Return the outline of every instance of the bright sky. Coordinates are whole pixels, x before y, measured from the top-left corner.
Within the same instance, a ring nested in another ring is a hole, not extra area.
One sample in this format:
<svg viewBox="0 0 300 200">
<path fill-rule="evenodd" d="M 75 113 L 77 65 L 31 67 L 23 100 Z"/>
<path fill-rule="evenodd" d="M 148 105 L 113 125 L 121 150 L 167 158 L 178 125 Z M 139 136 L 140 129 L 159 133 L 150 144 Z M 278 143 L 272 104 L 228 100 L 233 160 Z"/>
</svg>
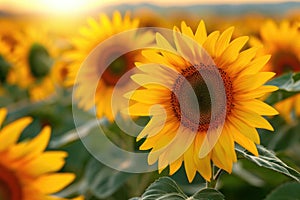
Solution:
<svg viewBox="0 0 300 200">
<path fill-rule="evenodd" d="M 4 10 L 18 12 L 35 12 L 39 11 L 43 13 L 45 12 L 68 13 L 74 13 L 83 11 L 83 12 L 88 10 L 92 8 L 110 5 L 116 4 L 120 2 L 120 0 L 0 0 L 0 10 Z M 233 4 L 240 3 L 262 3 L 284 2 L 284 0 L 186 0 L 182 1 L 166 0 L 127 0 L 123 3 L 133 4 L 131 3 L 151 3 L 164 6 L 175 5 L 201 4 L 231 3 L 235 3 Z M 300 2 L 300 0 L 290 0 L 295 1 Z"/>
</svg>

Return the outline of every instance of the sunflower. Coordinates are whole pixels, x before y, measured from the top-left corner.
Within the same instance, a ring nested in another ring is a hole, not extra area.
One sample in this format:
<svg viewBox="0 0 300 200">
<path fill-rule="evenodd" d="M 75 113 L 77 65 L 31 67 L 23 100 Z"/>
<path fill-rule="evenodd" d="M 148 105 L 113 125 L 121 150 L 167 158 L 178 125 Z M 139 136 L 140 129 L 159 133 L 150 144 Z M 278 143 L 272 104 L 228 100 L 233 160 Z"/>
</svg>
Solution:
<svg viewBox="0 0 300 200">
<path fill-rule="evenodd" d="M 3 127 L 0 131 L 0 199 L 9 200 L 48 200 L 63 199 L 50 195 L 61 190 L 74 180 L 75 176 L 71 173 L 55 173 L 62 168 L 65 162 L 66 153 L 61 151 L 44 151 L 50 139 L 50 127 L 45 127 L 34 139 L 18 142 L 21 133 L 26 126 L 31 123 L 32 119 L 28 117 L 25 117 L 17 120 Z M 6 109 L 1 108 L 0 111 L 0 125 L 1 127 L 7 113 Z"/>
<path fill-rule="evenodd" d="M 278 90 L 275 86 L 262 85 L 276 74 L 271 72 L 259 72 L 269 59 L 269 55 L 256 57 L 257 48 L 255 47 L 242 51 L 241 50 L 248 40 L 246 36 L 237 38 L 231 41 L 231 37 L 234 29 L 233 27 L 227 29 L 222 33 L 215 31 L 208 35 L 203 21 L 200 21 L 195 34 L 183 21 L 181 25 L 181 31 L 175 26 L 173 30 L 173 39 L 171 43 L 160 34 L 156 34 L 157 49 L 144 50 L 142 53 L 148 61 L 136 64 L 143 73 L 133 75 L 132 79 L 139 84 L 142 88 L 126 94 L 126 97 L 136 102 L 128 108 L 129 114 L 136 116 L 151 116 L 150 121 L 141 132 L 137 138 L 137 140 L 147 137 L 139 149 L 144 150 L 151 150 L 148 157 L 148 163 L 152 164 L 158 161 L 159 173 L 169 165 L 169 174 L 175 173 L 184 162 L 186 173 L 190 183 L 198 171 L 208 182 L 212 175 L 211 161 L 219 168 L 231 173 L 233 163 L 238 160 L 233 146 L 237 143 L 258 157 L 258 152 L 255 145 L 261 142 L 256 128 L 274 130 L 268 122 L 262 115 L 273 115 L 278 114 L 276 110 L 258 99 L 266 93 Z"/>
<path fill-rule="evenodd" d="M 22 29 L 23 25 L 19 20 L 14 19 L 11 17 L 7 18 L 0 18 L 0 35 L 3 41 L 8 45 L 9 49 L 9 50 L 13 50 L 16 45 L 18 42 L 17 38 L 15 36 L 17 35 L 13 34 L 18 30 Z"/>
<path fill-rule="evenodd" d="M 101 14 L 98 21 L 92 18 L 88 18 L 88 26 L 83 27 L 79 30 L 81 35 L 71 40 L 71 42 L 75 48 L 66 55 L 71 63 L 69 66 L 68 80 L 66 84 L 70 85 L 74 85 L 76 81 L 77 89 L 75 92 L 75 96 L 79 101 L 79 106 L 85 109 L 90 109 L 95 103 L 97 115 L 99 118 L 106 116 L 108 120 L 113 121 L 114 117 L 112 112 L 112 108 L 117 112 L 123 107 L 122 101 L 121 100 L 117 106 L 111 107 L 112 93 L 119 94 L 123 94 L 127 89 L 129 85 L 133 84 L 129 76 L 125 80 L 123 75 L 134 67 L 134 60 L 139 58 L 140 54 L 139 51 L 131 51 L 136 46 L 146 46 L 150 44 L 154 38 L 149 31 L 142 34 L 137 34 L 136 28 L 138 28 L 139 21 L 136 19 L 131 20 L 129 13 L 126 13 L 122 20 L 121 12 L 115 11 L 111 21 L 106 14 Z M 105 50 L 96 58 L 98 61 L 97 65 L 91 65 L 87 67 L 80 68 L 83 62 L 96 46 L 105 40 L 115 35 L 127 30 L 126 34 L 122 34 L 115 38 L 115 40 L 107 46 Z M 108 65 L 106 70 L 106 65 L 112 57 L 123 50 L 127 50 L 131 52 L 122 55 Z M 97 88 L 96 93 L 89 94 L 90 89 L 96 82 Z M 100 80 L 98 80 L 102 71 L 104 71 Z M 121 83 L 117 84 L 121 77 L 123 78 Z M 79 69 L 81 70 L 79 74 Z"/>
<path fill-rule="evenodd" d="M 148 8 L 140 8 L 133 14 L 140 19 L 140 27 L 158 27 L 171 28 L 170 24 L 162 14 L 158 12 Z"/>
<path fill-rule="evenodd" d="M 265 68 L 266 71 L 274 71 L 277 77 L 287 72 L 300 72 L 300 32 L 297 23 L 292 24 L 285 20 L 280 23 L 279 26 L 273 21 L 269 20 L 263 24 L 260 30 L 260 38 L 262 39 L 252 38 L 251 42 L 253 46 L 263 45 L 264 47 L 261 53 L 267 53 L 272 55 L 271 59 L 270 59 Z M 275 107 L 284 118 L 288 121 L 292 121 L 292 110 L 294 109 L 296 116 L 300 116 L 300 95 L 295 95 L 276 104 L 275 103 Z"/>
<path fill-rule="evenodd" d="M 55 64 L 55 60 L 58 56 L 58 51 L 51 40 L 47 35 L 46 31 L 41 30 L 37 30 L 31 27 L 27 27 L 23 32 L 18 32 L 16 36 L 19 42 L 16 46 L 14 51 L 12 52 L 16 60 L 14 71 L 16 78 L 16 84 L 22 88 L 28 89 L 30 97 L 32 101 L 39 101 L 47 98 L 55 94 L 55 84 L 53 80 L 51 75 L 53 72 L 53 65 Z"/>
</svg>

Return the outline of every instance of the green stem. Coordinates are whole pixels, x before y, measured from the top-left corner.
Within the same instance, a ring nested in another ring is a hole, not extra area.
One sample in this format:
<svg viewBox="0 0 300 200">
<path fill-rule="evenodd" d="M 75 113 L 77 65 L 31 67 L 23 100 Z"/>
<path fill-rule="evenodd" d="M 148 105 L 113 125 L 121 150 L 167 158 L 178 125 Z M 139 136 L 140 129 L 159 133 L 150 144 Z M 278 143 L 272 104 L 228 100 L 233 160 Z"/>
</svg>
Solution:
<svg viewBox="0 0 300 200">
<path fill-rule="evenodd" d="M 218 179 L 220 176 L 222 172 L 222 169 L 216 168 L 214 165 L 212 169 L 213 173 L 213 177 L 211 181 L 209 183 L 207 180 L 206 185 L 206 187 L 209 188 L 213 188 L 215 189 L 217 185 Z"/>
</svg>

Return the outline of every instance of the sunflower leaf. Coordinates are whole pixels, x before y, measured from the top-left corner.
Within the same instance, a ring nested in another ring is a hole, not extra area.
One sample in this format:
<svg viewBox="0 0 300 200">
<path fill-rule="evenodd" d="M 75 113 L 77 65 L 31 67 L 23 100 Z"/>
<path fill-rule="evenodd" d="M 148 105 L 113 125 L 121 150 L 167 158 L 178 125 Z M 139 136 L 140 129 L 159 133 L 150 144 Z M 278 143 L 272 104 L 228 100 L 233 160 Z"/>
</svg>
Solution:
<svg viewBox="0 0 300 200">
<path fill-rule="evenodd" d="M 86 186 L 87 186 L 86 190 L 90 192 L 95 196 L 100 199 L 109 197 L 110 196 L 122 186 L 133 174 L 118 171 L 110 168 L 104 165 L 95 159 L 91 159 L 88 164 L 86 168 L 85 179 L 87 181 Z"/>
<path fill-rule="evenodd" d="M 266 200 L 291 200 L 300 199 L 300 192 L 299 194 L 300 188 L 300 183 L 294 182 L 290 182 L 285 184 L 284 184 L 278 187 L 269 194 L 265 199 Z"/>
<path fill-rule="evenodd" d="M 287 73 L 266 83 L 266 85 L 273 85 L 278 87 L 279 89 L 271 94 L 267 99 L 266 102 L 270 104 L 274 104 L 282 100 L 292 96 L 299 93 L 300 91 L 300 73 Z"/>
<path fill-rule="evenodd" d="M 142 197 L 136 197 L 129 199 L 132 200 L 153 200 L 162 199 L 183 200 L 222 200 L 225 198 L 224 197 L 221 193 L 214 189 L 210 188 L 204 188 L 199 191 L 193 195 L 194 196 L 189 197 L 181 190 L 175 181 L 168 177 L 161 177 L 149 186 L 146 190 Z"/>
<path fill-rule="evenodd" d="M 264 147 L 260 145 L 257 145 L 258 153 L 259 151 L 259 156 L 257 157 L 244 150 L 240 148 L 236 148 L 236 150 L 240 156 L 249 160 L 253 162 L 259 166 L 267 168 L 286 175 L 287 176 L 294 179 L 299 182 L 300 182 L 300 173 L 294 169 L 288 166 L 283 162 L 272 152 Z"/>
</svg>

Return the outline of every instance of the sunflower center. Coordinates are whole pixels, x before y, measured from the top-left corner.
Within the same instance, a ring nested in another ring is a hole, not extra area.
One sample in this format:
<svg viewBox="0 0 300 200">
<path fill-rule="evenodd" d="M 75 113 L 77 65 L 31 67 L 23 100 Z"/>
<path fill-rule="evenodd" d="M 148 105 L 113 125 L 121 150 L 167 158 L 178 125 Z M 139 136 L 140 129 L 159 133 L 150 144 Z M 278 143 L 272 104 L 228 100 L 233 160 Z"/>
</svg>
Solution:
<svg viewBox="0 0 300 200">
<path fill-rule="evenodd" d="M 14 173 L 9 170 L 5 167 L 0 164 L 0 199 L 3 200 L 22 200 L 22 189 L 20 184 L 17 178 Z"/>
<path fill-rule="evenodd" d="M 8 74 L 9 70 L 11 66 L 0 54 L 0 83 L 2 83 L 6 82 L 6 78 Z"/>
<path fill-rule="evenodd" d="M 124 73 L 125 73 L 130 69 L 129 58 L 127 55 L 122 55 L 112 62 L 104 72 L 102 77 L 104 81 L 107 85 L 115 86 Z M 125 84 L 125 80 L 124 83 L 120 83 L 121 85 Z"/>
<path fill-rule="evenodd" d="M 186 127 L 194 131 L 207 131 L 209 127 L 216 128 L 223 122 L 224 116 L 230 113 L 232 106 L 232 84 L 230 79 L 227 75 L 226 72 L 221 69 L 216 70 L 215 66 L 210 67 L 200 63 L 200 65 L 192 66 L 182 71 L 181 75 L 176 79 L 171 96 L 171 102 L 173 111 L 178 120 Z M 212 120 L 212 113 L 215 113 Z M 222 96 L 226 94 L 226 98 Z"/>
<path fill-rule="evenodd" d="M 29 53 L 28 61 L 29 61 L 30 68 L 32 75 L 36 78 L 42 78 L 49 74 L 49 72 L 53 64 L 53 60 L 50 56 L 49 53 L 45 47 L 37 43 L 32 45 L 30 50 Z"/>
<path fill-rule="evenodd" d="M 280 75 L 286 72 L 294 71 L 295 72 L 299 72 L 300 70 L 300 61 L 295 54 L 287 52 L 279 52 L 274 56 L 273 61 L 273 66 L 275 66 L 274 71 L 277 75 Z"/>
</svg>

